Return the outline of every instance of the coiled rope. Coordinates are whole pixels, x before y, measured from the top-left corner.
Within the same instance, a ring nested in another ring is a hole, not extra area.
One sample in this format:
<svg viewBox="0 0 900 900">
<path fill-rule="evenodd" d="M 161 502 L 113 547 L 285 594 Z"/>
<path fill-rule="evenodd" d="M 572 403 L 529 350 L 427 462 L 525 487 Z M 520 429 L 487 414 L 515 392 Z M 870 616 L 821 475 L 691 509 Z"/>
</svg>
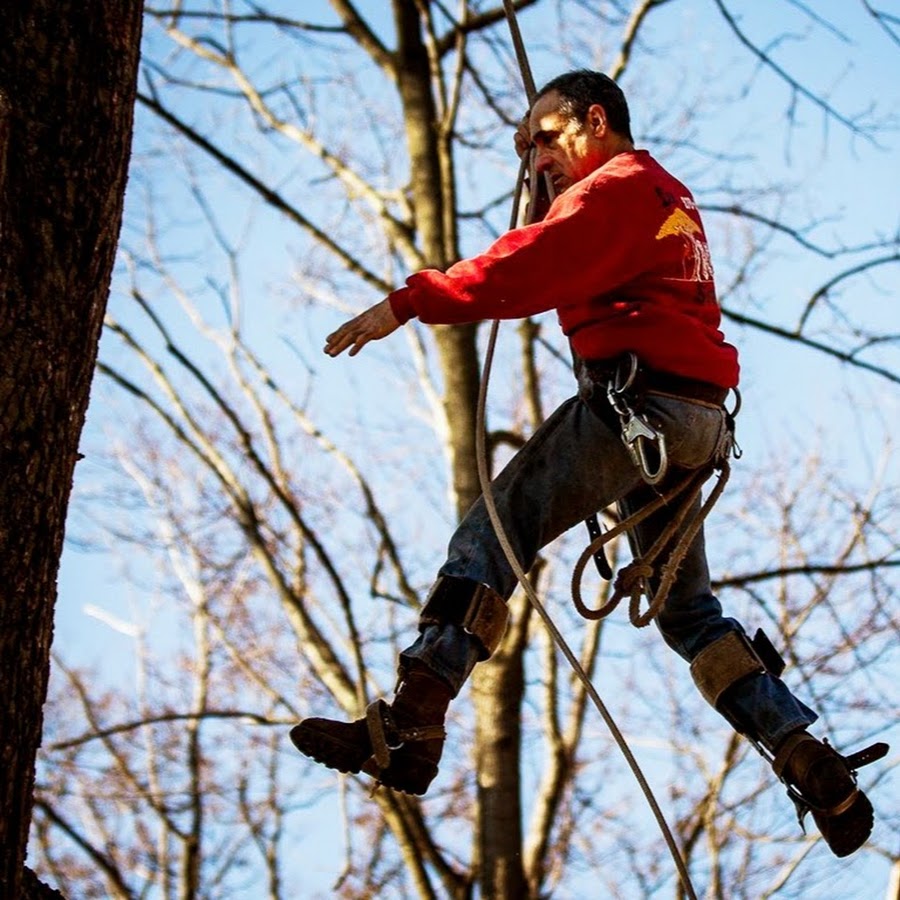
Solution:
<svg viewBox="0 0 900 900">
<path fill-rule="evenodd" d="M 674 861 L 687 897 L 697 900 L 685 864 L 653 793 L 628 744 L 590 679 L 542 603 L 517 558 L 496 508 L 492 493 L 486 446 L 486 400 L 499 325 L 496 319 L 492 324 L 486 352 L 477 406 L 476 451 L 479 480 L 486 508 L 501 547 L 511 567 L 534 609 L 540 617 L 555 643 L 581 682 L 604 721 L 637 780 L 659 826 Z M 512 0 L 502 0 L 525 90 L 530 106 L 533 101 L 536 90 Z M 516 226 L 528 155 L 524 155 L 520 167 L 512 213 L 510 229 Z M 597 539 L 588 549 L 599 546 L 620 531 L 614 530 Z M 583 566 L 578 570 L 579 580 Z"/>
<path fill-rule="evenodd" d="M 582 553 L 574 569 L 572 579 L 572 598 L 577 611 L 588 620 L 600 620 L 609 615 L 626 595 L 630 597 L 629 616 L 632 625 L 639 628 L 649 625 L 661 611 L 677 576 L 678 569 L 705 519 L 721 495 L 730 475 L 730 466 L 727 457 L 729 442 L 716 462 L 690 473 L 673 487 L 593 540 Z M 686 494 L 665 528 L 650 549 L 621 570 L 615 581 L 613 595 L 604 605 L 597 609 L 588 608 L 582 599 L 580 585 L 586 565 L 609 541 L 633 528 L 681 494 Z M 655 572 L 653 564 L 679 531 L 679 537 L 661 570 L 661 581 L 654 591 L 649 590 L 649 580 Z M 722 472 L 708 498 L 689 520 L 689 514 L 700 496 L 704 484 L 717 468 Z M 640 610 L 640 599 L 645 590 L 652 597 L 649 607 L 643 614 Z"/>
</svg>

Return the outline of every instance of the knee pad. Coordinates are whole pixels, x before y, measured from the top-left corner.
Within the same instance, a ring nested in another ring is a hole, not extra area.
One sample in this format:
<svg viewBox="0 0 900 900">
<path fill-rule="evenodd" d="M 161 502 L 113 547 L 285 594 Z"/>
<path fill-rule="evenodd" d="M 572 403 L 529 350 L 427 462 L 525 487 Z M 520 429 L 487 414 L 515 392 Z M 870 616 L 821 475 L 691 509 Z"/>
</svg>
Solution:
<svg viewBox="0 0 900 900">
<path fill-rule="evenodd" d="M 419 628 L 423 630 L 430 625 L 458 625 L 475 638 L 480 645 L 480 661 L 488 659 L 498 647 L 505 631 L 509 615 L 505 601 L 498 593 L 488 586 L 471 580 L 449 576 L 442 576 L 437 579 L 420 614 Z"/>
</svg>

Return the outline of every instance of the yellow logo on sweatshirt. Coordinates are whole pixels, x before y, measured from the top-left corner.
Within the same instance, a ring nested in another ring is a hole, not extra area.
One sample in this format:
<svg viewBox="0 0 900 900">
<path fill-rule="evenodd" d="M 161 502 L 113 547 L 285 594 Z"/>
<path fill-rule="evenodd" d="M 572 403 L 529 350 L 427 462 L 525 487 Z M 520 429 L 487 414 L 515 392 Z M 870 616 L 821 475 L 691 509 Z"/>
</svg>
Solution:
<svg viewBox="0 0 900 900">
<path fill-rule="evenodd" d="M 660 228 L 656 235 L 656 241 L 673 236 L 680 237 L 684 243 L 684 279 L 692 281 L 712 281 L 713 272 L 709 250 L 701 226 L 683 210 L 678 208 L 671 213 Z"/>
</svg>

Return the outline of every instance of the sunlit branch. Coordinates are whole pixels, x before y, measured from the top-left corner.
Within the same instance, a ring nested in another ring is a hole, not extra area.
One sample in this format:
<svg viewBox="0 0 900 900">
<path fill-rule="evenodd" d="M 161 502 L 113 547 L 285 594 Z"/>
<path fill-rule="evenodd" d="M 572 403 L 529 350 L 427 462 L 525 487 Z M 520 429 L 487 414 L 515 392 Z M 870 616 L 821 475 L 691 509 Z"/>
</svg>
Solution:
<svg viewBox="0 0 900 900">
<path fill-rule="evenodd" d="M 664 5 L 671 0 L 645 0 L 634 7 L 627 23 L 620 47 L 619 55 L 608 71 L 609 76 L 615 80 L 621 78 L 625 71 L 630 60 L 633 49 L 641 28 L 647 17 L 654 9 Z"/>
<path fill-rule="evenodd" d="M 402 563 L 396 542 L 370 484 L 352 458 L 327 437 L 321 429 L 314 424 L 304 410 L 299 407 L 263 367 L 261 362 L 251 350 L 242 343 L 240 347 L 242 353 L 277 397 L 287 406 L 305 432 L 344 467 L 362 494 L 367 515 L 378 533 L 397 579 L 400 590 L 405 600 L 412 605 L 417 603 L 417 595 L 409 583 Z"/>
<path fill-rule="evenodd" d="M 194 438 L 147 392 L 115 370 L 102 362 L 98 363 L 98 369 L 148 406 L 169 428 L 175 437 L 191 450 L 216 477 L 233 504 L 237 521 L 277 589 L 292 621 L 317 661 L 317 672 L 346 706 L 353 707 L 352 697 L 358 698 L 352 682 L 305 607 L 296 596 L 273 559 L 252 501 L 198 424 L 193 419 L 161 368 L 143 349 L 130 333 L 108 317 L 106 326 L 116 331 L 147 365 L 170 400 L 188 424 Z M 321 561 L 340 597 L 343 609 L 349 610 L 349 599 L 336 570 L 324 547 L 289 501 L 286 508 Z M 364 679 L 359 679 L 358 689 L 363 690 Z M 173 346 L 169 348 L 178 358 L 178 353 Z M 201 385 L 207 380 L 199 373 Z M 152 312 L 145 305 L 145 309 L 153 320 Z"/>
<path fill-rule="evenodd" d="M 438 3 L 439 8 L 449 21 L 454 22 L 453 27 L 438 40 L 438 48 L 441 56 L 453 50 L 459 37 L 482 31 L 504 20 L 506 15 L 503 6 L 498 6 L 473 15 L 467 15 L 461 22 L 456 19 L 443 3 Z M 514 0 L 513 5 L 516 12 L 520 12 L 540 1 L 538 0 Z M 468 13 L 468 1 L 466 4 Z"/>
<path fill-rule="evenodd" d="M 342 247 L 325 232 L 315 225 L 279 194 L 264 184 L 240 164 L 162 106 L 157 100 L 139 92 L 137 99 L 176 129 L 256 192 L 270 205 L 287 216 L 291 221 L 300 226 L 335 255 L 346 268 L 383 295 L 389 293 L 394 287 L 383 280 Z"/>
<path fill-rule="evenodd" d="M 364 180 L 361 174 L 332 153 L 310 132 L 276 115 L 239 64 L 233 47 L 222 48 L 209 39 L 196 39 L 171 25 L 166 30 L 172 39 L 204 60 L 227 71 L 256 115 L 269 127 L 302 146 L 327 166 L 342 183 L 350 199 L 363 198 L 378 215 L 388 235 L 404 253 L 410 266 L 422 265 L 409 228 L 391 215 L 384 197 Z"/>
<path fill-rule="evenodd" d="M 330 0 L 331 4 L 343 22 L 347 32 L 351 36 L 379 67 L 387 75 L 396 80 L 394 55 L 387 50 L 381 41 L 369 27 L 354 5 L 346 0 Z"/>
<path fill-rule="evenodd" d="M 231 424 L 243 447 L 245 455 L 279 501 L 282 507 L 313 550 L 335 589 L 345 616 L 352 643 L 353 652 L 358 671 L 358 690 L 363 693 L 365 682 L 365 669 L 361 654 L 361 645 L 350 600 L 333 560 L 319 537 L 302 516 L 295 500 L 278 481 L 257 451 L 253 438 L 236 411 L 213 385 L 208 377 L 178 347 L 159 318 L 139 293 L 135 292 L 134 297 L 165 339 L 167 351 L 190 373 Z M 329 655 L 328 669 L 333 672 L 337 661 L 322 639 L 318 638 Z M 233 493 L 238 480 L 229 472 L 228 479 Z M 241 489 L 246 510 L 253 511 L 247 495 Z M 220 471 L 224 473 L 224 459 L 219 455 Z M 202 433 L 197 426 L 196 433 Z"/>
<path fill-rule="evenodd" d="M 814 292 L 808 301 L 800 318 L 797 328 L 798 332 L 802 331 L 817 302 L 828 294 L 836 285 L 849 278 L 883 265 L 900 262 L 900 252 L 896 252 L 888 256 L 865 261 L 836 275 Z"/>
<path fill-rule="evenodd" d="M 755 328 L 761 331 L 780 337 L 826 354 L 852 366 L 868 371 L 885 378 L 894 383 L 900 384 L 900 374 L 896 373 L 877 365 L 859 359 L 854 352 L 843 351 L 768 322 L 757 319 L 723 308 L 722 313 L 723 317 L 740 324 Z"/>
<path fill-rule="evenodd" d="M 728 9 L 723 0 L 714 0 L 724 19 L 740 42 L 766 67 L 770 69 L 791 88 L 793 92 L 805 98 L 823 111 L 827 117 L 832 118 L 844 126 L 853 133 L 861 136 L 875 144 L 874 138 L 856 123 L 839 112 L 829 103 L 806 87 L 773 60 L 770 55 L 760 48 L 745 35 Z"/>
</svg>

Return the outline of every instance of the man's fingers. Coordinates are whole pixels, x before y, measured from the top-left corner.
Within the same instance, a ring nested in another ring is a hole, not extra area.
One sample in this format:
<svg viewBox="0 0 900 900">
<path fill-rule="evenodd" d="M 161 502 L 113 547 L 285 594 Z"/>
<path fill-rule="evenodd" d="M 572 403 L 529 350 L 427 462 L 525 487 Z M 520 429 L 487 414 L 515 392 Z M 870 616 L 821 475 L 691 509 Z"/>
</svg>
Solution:
<svg viewBox="0 0 900 900">
<path fill-rule="evenodd" d="M 343 325 L 326 338 L 325 352 L 332 357 L 337 356 L 349 347 L 351 356 L 355 356 L 368 342 L 382 338 L 400 327 L 386 299 Z"/>
<path fill-rule="evenodd" d="M 356 340 L 352 348 L 350 349 L 349 354 L 350 357 L 355 357 L 359 352 L 365 344 L 369 343 L 370 338 L 366 337 L 361 337 Z"/>
<path fill-rule="evenodd" d="M 351 336 L 349 327 L 346 324 L 326 338 L 325 352 L 332 357 L 336 356 L 343 352 L 350 344 L 354 342 L 355 338 Z"/>
<path fill-rule="evenodd" d="M 514 136 L 514 145 L 516 152 L 520 159 L 529 151 L 531 144 L 531 140 L 528 114 L 527 113 L 518 126 Z"/>
<path fill-rule="evenodd" d="M 334 358 L 350 348 L 349 356 L 355 356 L 363 346 L 371 340 L 372 336 L 368 331 L 355 327 L 355 322 L 350 322 L 326 338 L 325 352 Z"/>
</svg>

